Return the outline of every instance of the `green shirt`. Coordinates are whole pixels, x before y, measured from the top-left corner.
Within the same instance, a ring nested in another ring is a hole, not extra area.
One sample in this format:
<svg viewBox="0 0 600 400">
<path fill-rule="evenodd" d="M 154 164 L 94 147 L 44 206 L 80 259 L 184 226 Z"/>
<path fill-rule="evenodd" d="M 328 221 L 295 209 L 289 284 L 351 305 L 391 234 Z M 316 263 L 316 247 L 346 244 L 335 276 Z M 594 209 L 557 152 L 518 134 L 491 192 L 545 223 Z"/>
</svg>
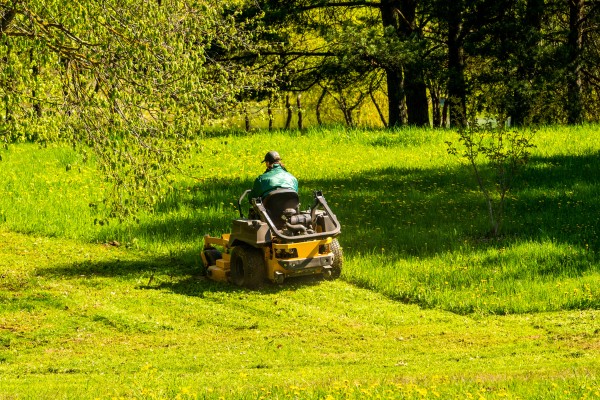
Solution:
<svg viewBox="0 0 600 400">
<path fill-rule="evenodd" d="M 249 199 L 260 197 L 263 198 L 270 192 L 279 188 L 295 190 L 297 193 L 298 189 L 298 180 L 282 166 L 279 164 L 274 164 L 271 169 L 260 175 L 255 181 L 251 192 L 250 193 Z"/>
</svg>

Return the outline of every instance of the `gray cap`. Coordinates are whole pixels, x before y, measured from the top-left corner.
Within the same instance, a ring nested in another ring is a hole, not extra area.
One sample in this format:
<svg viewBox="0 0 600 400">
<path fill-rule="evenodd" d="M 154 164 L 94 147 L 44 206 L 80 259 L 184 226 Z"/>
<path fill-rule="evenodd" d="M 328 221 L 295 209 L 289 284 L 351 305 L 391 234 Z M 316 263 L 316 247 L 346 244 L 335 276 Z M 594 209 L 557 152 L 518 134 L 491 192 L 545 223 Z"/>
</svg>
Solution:
<svg viewBox="0 0 600 400">
<path fill-rule="evenodd" d="M 265 156 L 263 161 L 261 162 L 266 162 L 273 163 L 282 159 L 277 151 L 269 151 Z"/>
</svg>

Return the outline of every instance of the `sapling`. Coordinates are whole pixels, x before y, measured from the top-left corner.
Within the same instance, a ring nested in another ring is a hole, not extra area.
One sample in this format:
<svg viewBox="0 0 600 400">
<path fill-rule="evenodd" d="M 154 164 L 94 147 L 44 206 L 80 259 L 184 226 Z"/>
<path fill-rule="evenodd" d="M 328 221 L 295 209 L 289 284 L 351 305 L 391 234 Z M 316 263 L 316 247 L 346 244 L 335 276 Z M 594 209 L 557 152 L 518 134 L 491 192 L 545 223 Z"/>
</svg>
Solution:
<svg viewBox="0 0 600 400">
<path fill-rule="evenodd" d="M 460 150 L 451 142 L 447 141 L 448 153 L 457 156 L 466 160 L 477 182 L 479 189 L 485 200 L 491 227 L 489 234 L 494 237 L 498 236 L 501 228 L 506 197 L 512 186 L 515 178 L 528 161 L 531 148 L 536 147 L 530 142 L 534 133 L 508 129 L 504 126 L 499 124 L 494 127 L 491 122 L 482 125 L 472 122 L 458 130 L 458 140 L 462 145 Z"/>
</svg>

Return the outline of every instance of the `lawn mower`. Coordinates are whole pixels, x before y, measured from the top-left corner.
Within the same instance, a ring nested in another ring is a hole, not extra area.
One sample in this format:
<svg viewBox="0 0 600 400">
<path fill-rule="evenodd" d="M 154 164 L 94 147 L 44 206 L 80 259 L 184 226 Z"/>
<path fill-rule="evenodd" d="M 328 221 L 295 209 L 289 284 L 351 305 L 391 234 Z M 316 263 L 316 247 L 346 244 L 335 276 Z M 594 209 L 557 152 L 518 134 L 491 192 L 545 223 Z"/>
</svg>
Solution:
<svg viewBox="0 0 600 400">
<path fill-rule="evenodd" d="M 276 189 L 268 194 L 264 199 L 256 198 L 250 199 L 250 209 L 247 217 L 244 216 L 242 203 L 251 190 L 246 190 L 238 199 L 239 218 L 232 221 L 231 232 L 217 237 L 205 236 L 201 256 L 208 278 L 217 281 L 228 281 L 242 287 L 257 288 L 267 281 L 280 284 L 290 277 L 309 275 L 321 275 L 327 279 L 335 279 L 339 277 L 342 269 L 343 258 L 342 249 L 336 237 L 341 233 L 340 224 L 320 191 L 314 191 L 314 202 L 311 208 L 305 211 L 300 211 L 299 195 L 293 190 L 285 189 Z"/>
</svg>

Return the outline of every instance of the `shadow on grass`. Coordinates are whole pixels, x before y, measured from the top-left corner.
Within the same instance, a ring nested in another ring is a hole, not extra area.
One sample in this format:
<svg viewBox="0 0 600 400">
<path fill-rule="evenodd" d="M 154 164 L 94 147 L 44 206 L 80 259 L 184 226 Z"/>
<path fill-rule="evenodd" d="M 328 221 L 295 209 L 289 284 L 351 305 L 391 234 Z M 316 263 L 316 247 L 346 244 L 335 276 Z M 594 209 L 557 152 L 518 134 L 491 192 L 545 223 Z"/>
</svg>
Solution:
<svg viewBox="0 0 600 400">
<path fill-rule="evenodd" d="M 600 246 L 600 214 L 597 210 L 600 200 L 600 153 L 583 156 L 542 157 L 532 158 L 528 166 L 517 179 L 506 203 L 502 237 L 493 240 L 486 237 L 490 227 L 485 202 L 469 169 L 462 167 L 451 169 L 412 169 L 391 167 L 328 180 L 300 180 L 300 196 L 304 209 L 312 203 L 312 190 L 322 190 L 329 204 L 342 224 L 341 242 L 347 255 L 359 254 L 384 253 L 388 255 L 428 257 L 466 245 L 503 246 L 512 240 L 533 240 L 548 239 L 577 246 L 587 246 L 596 252 Z M 145 235 L 151 240 L 185 244 L 206 234 L 217 235 L 229 232 L 231 220 L 238 217 L 237 200 L 240 194 L 252 185 L 250 181 L 216 180 L 200 186 L 182 188 L 157 210 L 157 217 L 133 228 L 129 233 L 134 237 Z M 176 212 L 179 208 L 194 209 L 194 214 L 181 215 Z M 196 256 L 186 252 L 177 254 L 187 260 Z"/>
<path fill-rule="evenodd" d="M 340 240 L 346 256 L 384 254 L 391 259 L 411 257 L 426 258 L 467 246 L 471 248 L 502 247 L 522 241 L 537 241 L 548 240 L 574 247 L 587 248 L 594 256 L 600 247 L 600 214 L 598 210 L 600 195 L 600 152 L 583 156 L 534 157 L 518 178 L 506 205 L 502 237 L 494 239 L 486 238 L 489 227 L 486 206 L 468 167 L 428 169 L 390 167 L 327 180 L 300 180 L 300 197 L 306 209 L 312 202 L 312 190 L 322 190 L 329 204 L 342 224 Z M 133 237 L 146 236 L 151 241 L 168 242 L 174 249 L 170 258 L 85 265 L 66 265 L 46 273 L 77 276 L 91 274 L 98 276 L 133 275 L 141 277 L 140 288 L 163 289 L 190 295 L 201 295 L 204 291 L 237 290 L 231 286 L 198 279 L 201 268 L 199 256 L 201 238 L 206 232 L 214 236 L 229 232 L 230 221 L 238 217 L 236 206 L 238 197 L 253 182 L 215 179 L 200 186 L 181 188 L 157 209 L 155 218 L 130 229 L 127 233 Z M 561 263 L 549 258 L 536 274 L 561 274 Z M 575 261 L 564 265 L 572 273 L 573 269 L 589 268 L 589 263 Z M 157 283 L 151 280 L 151 274 L 174 277 L 171 281 Z M 182 209 L 194 211 L 186 214 L 177 212 Z M 276 285 L 263 290 L 278 290 Z"/>
<path fill-rule="evenodd" d="M 138 289 L 157 290 L 166 290 L 177 294 L 202 297 L 207 292 L 238 292 L 249 291 L 249 289 L 242 288 L 230 283 L 222 282 L 214 282 L 205 277 L 196 276 L 192 276 L 176 282 L 163 282 L 153 285 L 139 286 Z M 265 282 L 259 289 L 252 290 L 252 292 L 266 294 L 276 293 L 283 290 L 287 291 L 302 287 L 319 285 L 325 280 L 321 277 L 317 276 L 292 277 L 281 284 L 277 284 L 269 282 Z"/>
<path fill-rule="evenodd" d="M 144 260 L 123 260 L 97 262 L 87 261 L 48 268 L 38 271 L 38 275 L 53 278 L 86 280 L 97 278 L 112 278 L 116 277 L 135 282 L 135 289 L 142 290 L 165 290 L 182 295 L 203 297 L 205 292 L 236 292 L 249 290 L 228 283 L 211 281 L 202 274 L 202 268 L 198 266 L 184 265 L 173 259 L 163 258 L 149 258 Z M 298 287 L 304 287 L 308 285 L 317 285 L 325 280 L 319 276 L 303 276 L 289 279 L 282 285 L 266 282 L 255 292 L 268 294 L 284 290 L 293 290 Z"/>
</svg>

